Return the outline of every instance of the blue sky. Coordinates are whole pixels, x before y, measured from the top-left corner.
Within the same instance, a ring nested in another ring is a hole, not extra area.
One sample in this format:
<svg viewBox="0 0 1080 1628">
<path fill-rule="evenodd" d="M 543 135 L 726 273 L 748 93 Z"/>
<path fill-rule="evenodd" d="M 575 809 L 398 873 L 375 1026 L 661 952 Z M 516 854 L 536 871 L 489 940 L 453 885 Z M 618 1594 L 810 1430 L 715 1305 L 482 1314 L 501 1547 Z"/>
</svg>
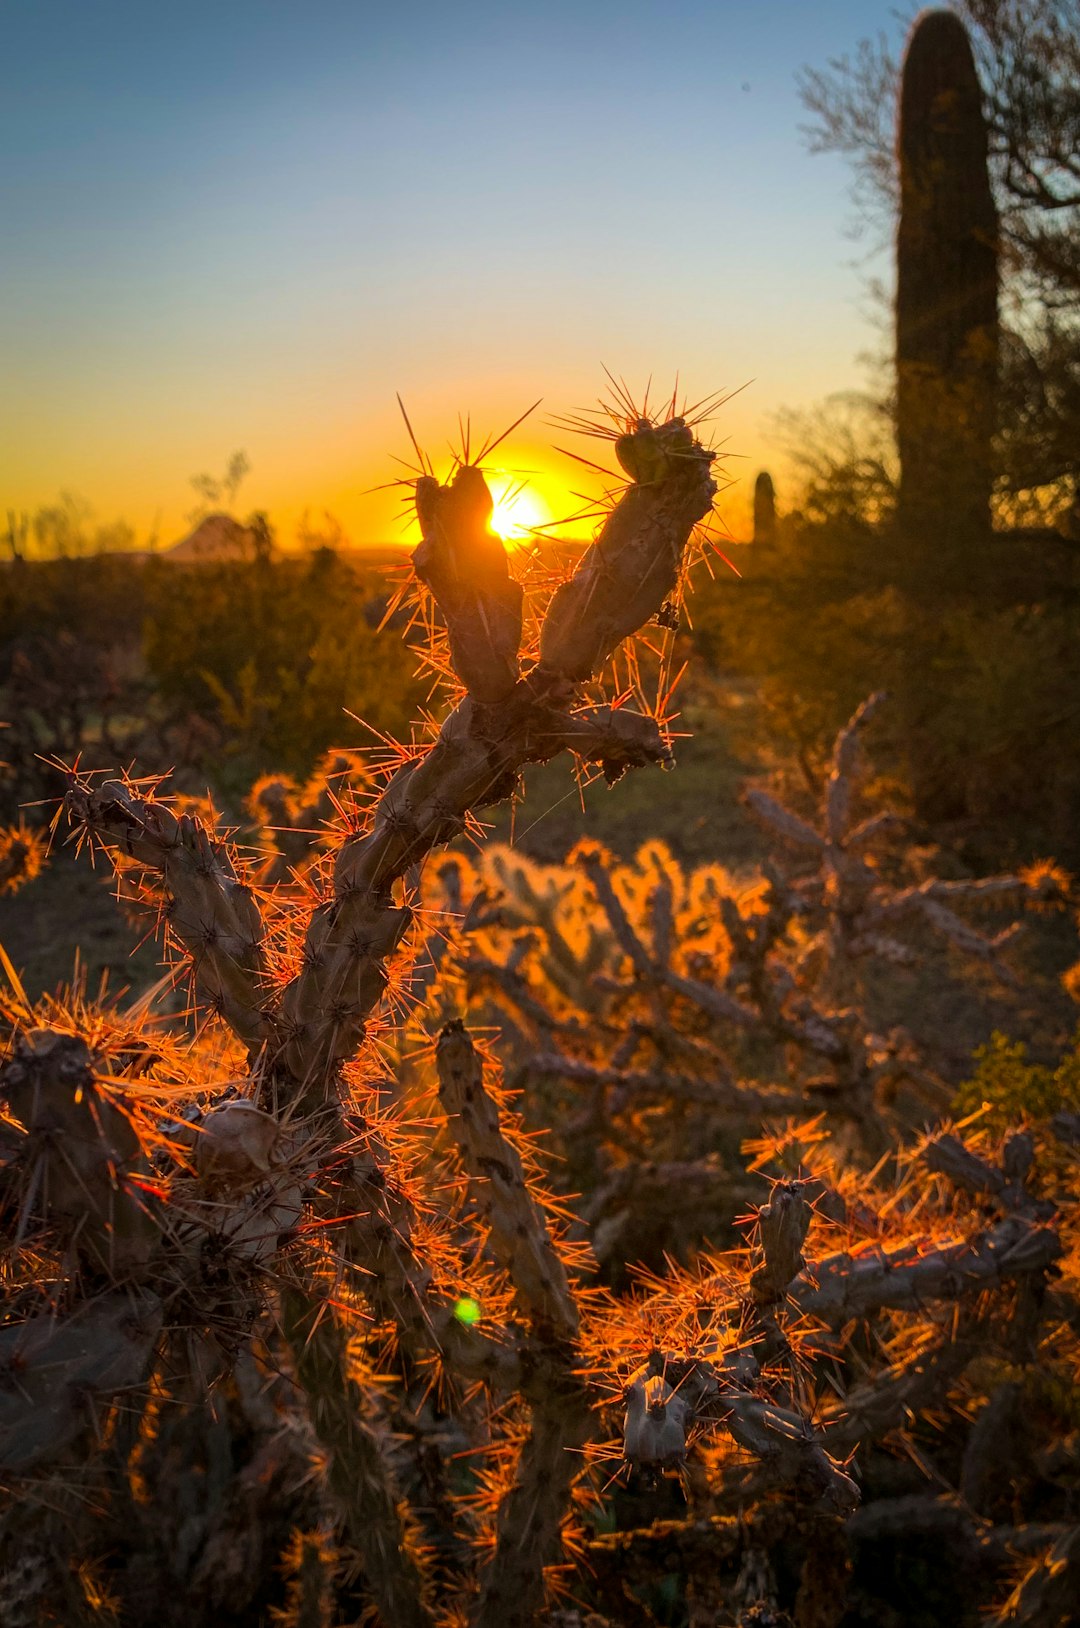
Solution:
<svg viewBox="0 0 1080 1628">
<path fill-rule="evenodd" d="M 846 51 L 878 28 L 900 37 L 892 9 L 873 0 L 745 5 L 648 0 L 526 6 L 333 3 L 113 4 L 106 0 L 1 0 L 0 50 L 8 69 L 1 106 L 0 344 L 9 385 L 0 404 L 0 503 L 28 508 L 73 488 L 99 510 L 177 535 L 192 499 L 186 478 L 244 447 L 253 464 L 241 501 L 268 507 L 286 528 L 304 505 L 333 508 L 359 542 L 389 534 L 388 500 L 362 491 L 394 472 L 387 455 L 405 451 L 394 395 L 399 389 L 433 451 L 454 431 L 458 409 L 494 428 L 543 394 L 545 414 L 574 410 L 600 393 L 604 363 L 638 386 L 679 373 L 691 395 L 744 385 L 718 430 L 747 460 L 731 471 L 745 480 L 769 454 L 768 414 L 858 383 L 857 353 L 875 340 L 852 241 L 845 164 L 806 153 L 795 73 Z M 542 413 L 514 445 L 524 462 L 550 463 Z"/>
</svg>

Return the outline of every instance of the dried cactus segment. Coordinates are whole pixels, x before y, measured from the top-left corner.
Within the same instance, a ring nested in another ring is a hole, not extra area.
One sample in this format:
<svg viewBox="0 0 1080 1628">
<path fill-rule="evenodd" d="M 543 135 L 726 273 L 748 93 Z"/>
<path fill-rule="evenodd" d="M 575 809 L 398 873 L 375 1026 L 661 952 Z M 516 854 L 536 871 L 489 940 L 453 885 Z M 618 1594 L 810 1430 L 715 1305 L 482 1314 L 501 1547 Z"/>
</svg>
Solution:
<svg viewBox="0 0 1080 1628">
<path fill-rule="evenodd" d="M 623 1456 L 628 1464 L 654 1469 L 678 1468 L 685 1462 L 688 1431 L 693 1415 L 689 1400 L 678 1393 L 661 1372 L 656 1372 L 648 1362 L 632 1376 L 626 1391 L 626 1411 L 623 1435 Z"/>
<path fill-rule="evenodd" d="M 195 1148 L 195 1169 L 206 1189 L 221 1188 L 235 1192 L 263 1180 L 269 1175 L 282 1140 L 281 1126 L 275 1118 L 246 1099 L 237 1098 L 213 1109 L 199 1122 Z"/>
<path fill-rule="evenodd" d="M 513 1280 L 518 1298 L 536 1325 L 564 1340 L 574 1341 L 579 1331 L 579 1315 L 561 1260 L 553 1243 L 541 1208 L 531 1194 L 519 1152 L 502 1131 L 498 1107 L 484 1086 L 482 1059 L 463 1024 L 457 1019 L 442 1029 L 436 1052 L 440 1095 L 468 1172 L 473 1195 L 487 1232 L 488 1247 Z"/>
</svg>

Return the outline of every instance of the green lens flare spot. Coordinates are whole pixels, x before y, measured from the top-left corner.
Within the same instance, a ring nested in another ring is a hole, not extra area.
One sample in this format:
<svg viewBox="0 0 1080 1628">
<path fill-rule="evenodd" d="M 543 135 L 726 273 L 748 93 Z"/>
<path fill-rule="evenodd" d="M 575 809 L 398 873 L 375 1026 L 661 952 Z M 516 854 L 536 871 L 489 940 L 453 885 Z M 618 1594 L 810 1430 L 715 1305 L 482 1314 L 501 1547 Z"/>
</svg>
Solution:
<svg viewBox="0 0 1080 1628">
<path fill-rule="evenodd" d="M 464 1297 L 458 1300 L 454 1308 L 454 1316 L 465 1325 L 472 1326 L 479 1322 L 482 1314 L 480 1305 L 474 1298 Z"/>
</svg>

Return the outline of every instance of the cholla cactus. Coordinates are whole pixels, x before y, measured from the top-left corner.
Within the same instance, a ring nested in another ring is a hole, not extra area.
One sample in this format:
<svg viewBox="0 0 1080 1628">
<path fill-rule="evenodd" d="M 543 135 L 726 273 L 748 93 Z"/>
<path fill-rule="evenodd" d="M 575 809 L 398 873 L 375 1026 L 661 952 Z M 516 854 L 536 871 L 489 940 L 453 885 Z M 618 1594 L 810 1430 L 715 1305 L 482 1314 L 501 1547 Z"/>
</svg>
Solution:
<svg viewBox="0 0 1080 1628">
<path fill-rule="evenodd" d="M 327 754 L 304 787 L 286 774 L 265 774 L 254 784 L 246 800 L 246 809 L 255 822 L 267 855 L 258 878 L 264 887 L 284 884 L 293 873 L 301 872 L 332 845 L 336 822 L 351 819 L 365 790 L 370 790 L 363 760 L 358 752 L 338 752 Z"/>
<path fill-rule="evenodd" d="M 498 1025 L 507 1063 L 532 1090 L 543 1087 L 570 1116 L 564 1151 L 595 1221 L 612 1220 L 596 1241 L 606 1257 L 635 1237 L 634 1199 L 663 1249 L 655 1224 L 656 1166 L 678 1195 L 664 1210 L 671 1221 L 686 1203 L 694 1226 L 709 1189 L 728 1211 L 737 1197 L 714 1163 L 694 1156 L 725 1119 L 738 1128 L 759 1115 L 824 1109 L 834 1124 L 845 1120 L 876 1158 L 894 1130 L 949 1106 L 949 1050 L 908 1033 L 895 1006 L 868 1019 L 864 972 L 877 966 L 915 969 L 936 952 L 943 976 L 955 981 L 957 961 L 985 968 L 1008 990 L 1016 983 L 1008 952 L 1021 927 L 1012 920 L 987 934 L 969 912 L 1058 905 L 1067 897 L 1067 881 L 1053 866 L 978 880 L 905 879 L 894 849 L 904 823 L 897 815 L 864 808 L 860 741 L 883 697 L 861 706 L 837 739 L 820 822 L 812 824 L 759 789 L 748 792 L 746 803 L 788 853 L 755 876 L 734 876 L 717 863 L 684 870 L 662 843 L 646 843 L 632 862 L 617 862 L 594 843 L 583 842 L 562 866 L 539 866 L 512 849 L 488 848 L 477 860 L 449 859 L 431 873 L 427 901 L 464 914 L 457 948 L 439 964 L 457 966 L 479 1016 Z M 602 1131 L 621 1152 L 605 1169 L 581 1164 L 597 1150 L 584 1128 Z M 644 1122 L 640 1115 L 677 1101 L 679 1116 Z"/>
<path fill-rule="evenodd" d="M 1021 1385 L 1076 1358 L 1069 1286 L 1050 1288 L 1070 1218 L 1059 1201 L 1068 1152 L 1039 1134 L 1000 1149 L 961 1126 L 861 1173 L 851 1145 L 796 1112 L 824 1089 L 803 1074 L 748 1080 L 754 1047 L 789 1047 L 841 1069 L 842 1020 L 798 987 L 798 951 L 782 945 L 800 892 L 775 876 L 738 891 L 718 868 L 686 875 L 660 847 L 629 868 L 588 846 L 567 869 L 545 875 L 503 851 L 477 864 L 453 854 L 421 876 L 422 861 L 513 788 L 524 768 L 566 749 L 609 775 L 671 758 L 661 720 L 606 701 L 594 682 L 629 634 L 681 594 L 692 532 L 710 508 L 712 456 L 675 412 L 657 424 L 629 407 L 612 426 L 616 455 L 631 479 L 572 576 L 540 609 L 517 589 L 493 535 L 480 461 L 463 458 L 449 482 L 418 472 L 420 622 L 442 620 L 454 687 L 446 719 L 372 782 L 370 797 L 274 886 L 262 861 L 142 784 L 72 778 L 67 808 L 80 837 L 110 851 L 128 888 L 142 888 L 191 971 L 199 1035 L 152 1016 L 153 996 L 127 1010 L 9 996 L 0 1149 L 10 1315 L 0 1331 L 0 1462 L 21 1493 L 0 1526 L 1 1603 L 12 1621 L 78 1621 L 108 1600 L 135 1617 L 151 1597 L 160 1623 L 353 1620 L 374 1614 L 386 1626 L 553 1624 L 552 1594 L 562 1584 L 616 1622 L 647 1609 L 606 1577 L 587 1511 L 678 1474 L 693 1505 L 676 1541 L 691 1556 L 696 1525 L 726 1534 L 706 1566 L 693 1559 L 687 1588 L 740 1611 L 790 1610 L 786 1578 L 823 1589 L 821 1555 L 840 1555 L 879 1441 L 929 1451 L 904 1434 L 950 1385 L 959 1405 L 974 1351 L 1005 1350 Z M 753 1216 L 749 1248 L 710 1249 L 699 1221 L 674 1260 L 633 1288 L 597 1267 L 618 1260 L 617 1228 L 644 1165 L 656 1204 L 718 1187 L 725 1210 Z M 738 1176 L 698 1133 L 749 1117 L 786 1119 Z M 578 1204 L 531 1142 L 538 1112 L 590 1181 Z M 480 999 L 499 1002 L 510 1083 L 476 1030 Z M 409 1021 L 435 1045 L 397 1040 L 417 991 L 428 998 Z M 792 1569 L 761 1560 L 773 1534 L 793 1547 Z M 872 1048 L 843 1040 L 866 1074 Z M 749 1503 L 753 1520 L 731 1530 L 730 1511 Z M 572 1114 L 547 1090 L 570 1085 Z"/>
<path fill-rule="evenodd" d="M 47 854 L 47 843 L 43 834 L 32 829 L 21 819 L 17 826 L 0 828 L 0 896 L 17 891 L 36 876 L 45 865 Z"/>
</svg>

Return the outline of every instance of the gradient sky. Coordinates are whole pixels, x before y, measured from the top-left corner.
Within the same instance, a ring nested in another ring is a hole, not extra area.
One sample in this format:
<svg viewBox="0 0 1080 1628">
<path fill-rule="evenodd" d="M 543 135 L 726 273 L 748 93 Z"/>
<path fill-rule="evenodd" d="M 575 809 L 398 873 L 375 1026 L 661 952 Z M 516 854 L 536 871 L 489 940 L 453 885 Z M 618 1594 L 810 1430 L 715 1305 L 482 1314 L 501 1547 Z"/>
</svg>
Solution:
<svg viewBox="0 0 1080 1628">
<path fill-rule="evenodd" d="M 722 413 L 715 432 L 740 454 L 726 514 L 738 533 L 747 485 L 763 461 L 778 466 L 768 415 L 860 383 L 857 353 L 876 340 L 851 240 L 848 167 L 805 151 L 795 73 L 849 50 L 868 32 L 899 33 L 892 6 L 874 1 L 589 0 L 523 5 L 251 0 L 165 5 L 159 0 L 0 0 L 0 55 L 6 66 L 0 109 L 0 508 L 32 509 L 68 488 L 89 501 L 102 521 L 120 515 L 173 541 L 195 500 L 187 479 L 244 448 L 252 464 L 238 507 L 267 507 L 287 538 L 302 508 L 332 509 L 358 543 L 394 537 L 396 494 L 363 495 L 409 450 L 394 398 L 401 391 L 423 444 L 439 459 L 462 411 L 485 431 L 503 428 L 539 395 L 544 407 L 499 450 L 510 466 L 537 469 L 537 496 L 555 509 L 588 477 L 546 449 L 565 438 L 543 421 L 596 400 L 606 364 L 639 390 L 649 375 L 669 388 L 677 370 L 689 396 L 748 385 Z"/>
</svg>

